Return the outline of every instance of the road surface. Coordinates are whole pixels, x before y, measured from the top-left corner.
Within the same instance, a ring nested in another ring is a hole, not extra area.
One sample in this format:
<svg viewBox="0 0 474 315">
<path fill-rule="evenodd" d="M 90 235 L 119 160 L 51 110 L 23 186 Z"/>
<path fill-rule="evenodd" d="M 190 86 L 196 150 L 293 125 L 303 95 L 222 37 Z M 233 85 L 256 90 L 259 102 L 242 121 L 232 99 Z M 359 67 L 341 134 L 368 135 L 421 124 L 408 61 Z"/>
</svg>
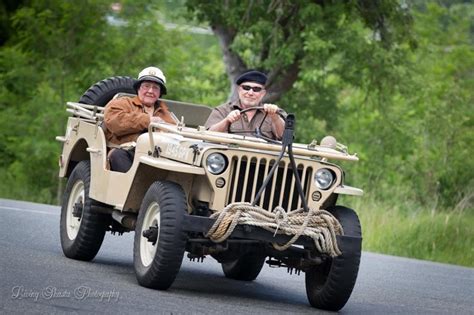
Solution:
<svg viewBox="0 0 474 315">
<path fill-rule="evenodd" d="M 219 264 L 211 258 L 206 258 L 203 263 L 191 262 L 185 258 L 182 268 L 173 286 L 167 291 L 156 291 L 139 286 L 134 275 L 132 258 L 133 240 L 132 232 L 122 236 L 108 234 L 97 257 L 91 262 L 74 261 L 63 257 L 59 239 L 59 207 L 32 203 L 0 199 L 0 284 L 0 314 L 41 313 L 45 314 L 78 313 L 105 313 L 126 314 L 135 313 L 178 314 L 320 314 L 329 313 L 309 307 L 304 286 L 304 275 L 290 275 L 283 268 L 276 269 L 265 266 L 258 278 L 252 282 L 241 282 L 225 278 Z M 350 299 L 341 312 L 349 314 L 474 314 L 474 269 L 456 266 L 363 252 L 361 266 L 356 286 Z"/>
</svg>

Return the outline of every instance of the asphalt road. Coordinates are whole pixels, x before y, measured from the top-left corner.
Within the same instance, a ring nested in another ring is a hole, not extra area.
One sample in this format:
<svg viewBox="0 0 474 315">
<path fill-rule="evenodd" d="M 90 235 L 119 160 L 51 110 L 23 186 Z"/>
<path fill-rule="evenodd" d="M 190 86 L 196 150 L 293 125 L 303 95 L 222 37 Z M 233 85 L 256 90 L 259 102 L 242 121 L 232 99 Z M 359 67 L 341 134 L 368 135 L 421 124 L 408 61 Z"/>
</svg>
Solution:
<svg viewBox="0 0 474 315">
<path fill-rule="evenodd" d="M 0 199 L 0 314 L 41 313 L 46 314 L 67 313 L 108 313 L 123 314 L 138 313 L 171 314 L 302 314 L 328 313 L 311 308 L 307 302 L 304 284 L 304 275 L 297 276 L 288 274 L 285 269 L 275 269 L 265 266 L 257 280 L 249 283 L 230 280 L 224 277 L 219 264 L 207 257 L 202 264 L 185 259 L 177 279 L 169 291 L 156 291 L 141 287 L 136 283 L 132 260 L 133 234 L 115 236 L 108 234 L 97 257 L 91 262 L 81 262 L 68 259 L 63 256 L 59 239 L 59 207 Z M 361 267 L 354 292 L 341 313 L 358 314 L 474 314 L 474 269 L 363 252 Z"/>
</svg>

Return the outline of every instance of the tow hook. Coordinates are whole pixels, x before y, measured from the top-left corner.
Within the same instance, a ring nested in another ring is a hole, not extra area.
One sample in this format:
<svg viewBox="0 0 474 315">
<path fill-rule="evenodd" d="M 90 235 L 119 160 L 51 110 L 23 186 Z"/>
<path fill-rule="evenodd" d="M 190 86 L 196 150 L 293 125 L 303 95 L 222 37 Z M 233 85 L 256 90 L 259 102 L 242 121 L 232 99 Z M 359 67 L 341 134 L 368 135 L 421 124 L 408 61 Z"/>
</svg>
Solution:
<svg viewBox="0 0 474 315">
<path fill-rule="evenodd" d="M 73 217 L 80 218 L 82 217 L 83 207 L 83 203 L 82 201 L 83 200 L 79 201 L 74 204 L 72 213 Z"/>
<path fill-rule="evenodd" d="M 194 254 L 188 253 L 187 257 L 188 257 L 190 261 L 195 262 L 193 261 L 201 262 L 201 264 L 204 260 L 205 256 L 196 255 Z"/>
<path fill-rule="evenodd" d="M 150 242 L 154 245 L 156 244 L 158 237 L 158 227 L 156 226 L 149 226 L 151 227 L 147 230 L 143 231 L 142 235 Z"/>
<path fill-rule="evenodd" d="M 265 262 L 270 266 L 268 267 L 275 268 L 286 266 L 279 260 L 273 259 L 272 257 L 268 257 L 270 258 Z"/>
</svg>

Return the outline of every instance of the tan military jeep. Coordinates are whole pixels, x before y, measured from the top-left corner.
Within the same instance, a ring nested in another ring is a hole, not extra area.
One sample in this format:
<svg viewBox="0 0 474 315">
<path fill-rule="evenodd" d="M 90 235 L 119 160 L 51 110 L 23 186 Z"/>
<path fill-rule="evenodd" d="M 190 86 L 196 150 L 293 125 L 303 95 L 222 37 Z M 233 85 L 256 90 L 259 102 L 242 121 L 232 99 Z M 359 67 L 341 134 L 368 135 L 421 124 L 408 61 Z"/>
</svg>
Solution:
<svg viewBox="0 0 474 315">
<path fill-rule="evenodd" d="M 59 160 L 59 176 L 68 178 L 62 205 L 60 226 L 61 244 L 65 255 L 71 259 L 92 260 L 99 250 L 106 232 L 119 233 L 135 231 L 134 246 L 134 267 L 139 285 L 164 290 L 171 286 L 180 268 L 185 251 L 189 259 L 200 261 L 209 255 L 221 263 L 225 277 L 251 282 L 257 277 L 265 262 L 274 267 L 285 267 L 290 272 L 305 273 L 307 295 L 311 306 L 336 311 L 344 306 L 351 294 L 357 277 L 361 251 L 361 227 L 355 211 L 336 204 L 339 194 L 362 195 L 362 190 L 344 185 L 344 171 L 333 162 L 359 160 L 331 137 L 326 137 L 320 145 L 314 142 L 308 145 L 293 143 L 294 116 L 288 114 L 283 142 L 272 142 L 262 138 L 257 131 L 255 137 L 229 133 L 211 132 L 202 127 L 211 110 L 209 107 L 165 100 L 169 107 L 181 121 L 178 125 L 154 124 L 136 141 L 135 158 L 132 167 L 127 173 L 114 172 L 108 169 L 107 153 L 110 149 L 103 132 L 103 106 L 119 93 L 133 93 L 133 79 L 128 77 L 112 77 L 95 84 L 83 95 L 78 103 L 68 103 L 68 120 L 65 135 L 56 138 L 64 145 Z"/>
</svg>

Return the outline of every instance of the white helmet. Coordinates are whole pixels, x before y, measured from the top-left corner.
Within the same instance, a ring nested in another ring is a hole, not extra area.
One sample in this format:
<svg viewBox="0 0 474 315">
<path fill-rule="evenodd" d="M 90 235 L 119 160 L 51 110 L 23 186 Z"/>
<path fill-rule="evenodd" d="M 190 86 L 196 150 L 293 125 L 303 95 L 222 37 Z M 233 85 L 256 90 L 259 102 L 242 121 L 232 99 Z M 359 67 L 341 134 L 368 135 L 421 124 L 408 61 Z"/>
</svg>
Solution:
<svg viewBox="0 0 474 315">
<path fill-rule="evenodd" d="M 163 73 L 159 68 L 151 66 L 144 69 L 139 73 L 138 78 L 135 82 L 133 86 L 137 93 L 140 86 L 143 81 L 151 81 L 157 83 L 161 86 L 161 95 L 165 95 L 167 91 L 166 86 L 166 79 Z"/>
</svg>

